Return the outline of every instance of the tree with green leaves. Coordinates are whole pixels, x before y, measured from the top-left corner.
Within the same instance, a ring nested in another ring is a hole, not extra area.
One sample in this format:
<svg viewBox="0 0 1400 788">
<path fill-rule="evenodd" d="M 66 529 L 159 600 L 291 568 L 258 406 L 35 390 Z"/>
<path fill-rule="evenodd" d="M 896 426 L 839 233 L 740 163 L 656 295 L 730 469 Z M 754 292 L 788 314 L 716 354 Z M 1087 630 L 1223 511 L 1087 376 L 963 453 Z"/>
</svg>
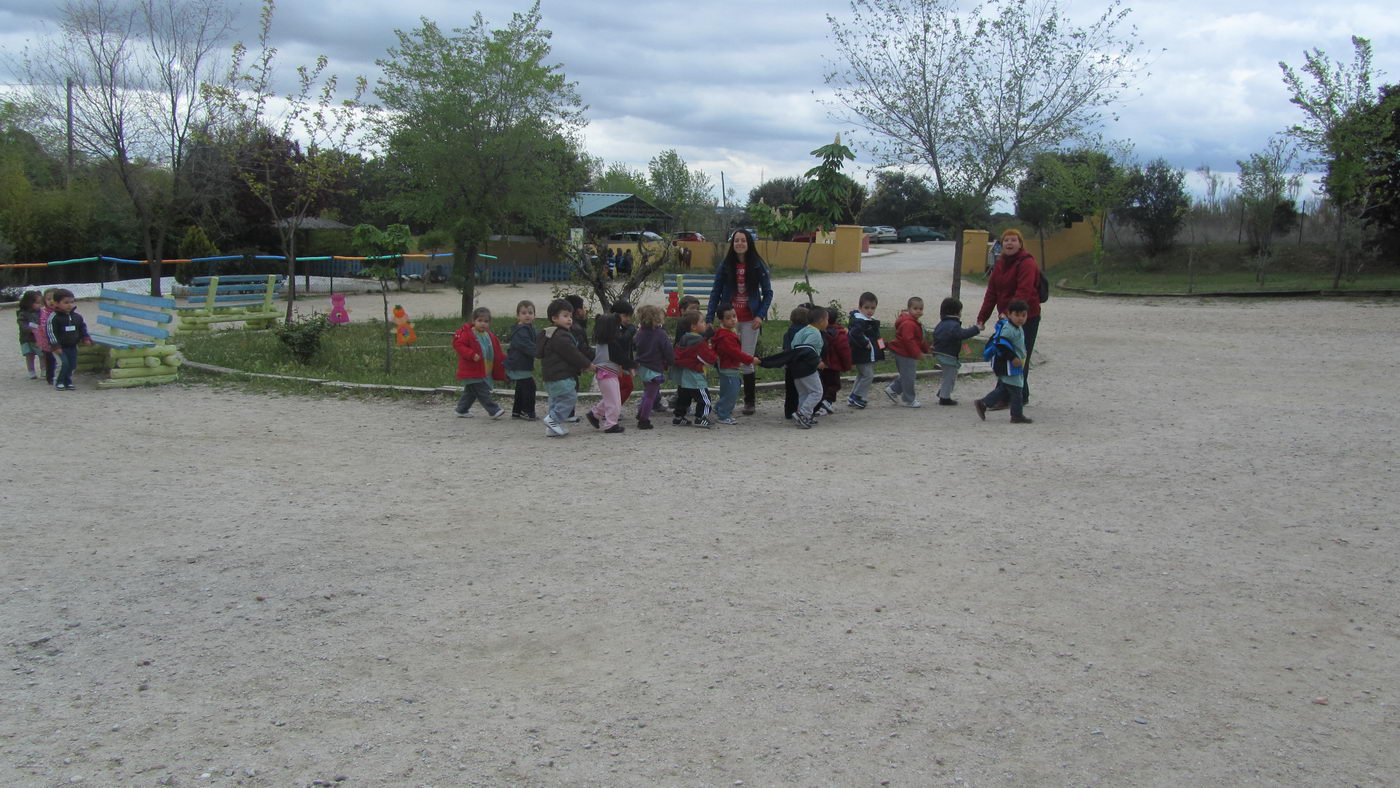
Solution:
<svg viewBox="0 0 1400 788">
<path fill-rule="evenodd" d="M 697 169 L 691 169 L 675 149 L 667 149 L 651 159 L 648 166 L 648 181 L 655 206 L 671 215 L 676 223 L 676 229 L 686 230 L 702 227 L 709 230 L 714 223 L 716 207 L 712 184 L 707 174 Z"/>
<path fill-rule="evenodd" d="M 590 191 L 602 193 L 633 194 L 650 203 L 655 204 L 655 197 L 646 172 L 633 169 L 621 162 L 615 162 L 603 169 L 601 160 L 590 160 L 590 173 L 588 187 Z"/>
<path fill-rule="evenodd" d="M 1353 60 L 1349 64 L 1335 63 L 1320 48 L 1305 52 L 1301 73 L 1283 61 L 1278 62 L 1292 102 L 1304 113 L 1304 121 L 1289 128 L 1289 134 L 1319 158 L 1314 162 L 1326 166 L 1323 188 L 1336 209 L 1334 287 L 1339 286 L 1346 260 L 1354 250 L 1347 241 L 1348 229 L 1354 229 L 1367 210 L 1370 178 L 1365 160 L 1383 135 L 1376 115 L 1370 112 L 1380 99 L 1372 85 L 1375 76 L 1371 43 L 1368 39 L 1352 36 Z"/>
<path fill-rule="evenodd" d="M 880 170 L 875 173 L 875 185 L 871 194 L 864 204 L 859 217 L 862 224 L 900 227 L 912 224 L 920 224 L 937 228 L 944 226 L 946 222 L 935 210 L 935 196 L 926 177 L 907 173 L 900 170 Z"/>
<path fill-rule="evenodd" d="M 1032 171 L 1041 181 L 1041 193 L 1031 199 L 1035 210 L 1046 210 L 1048 215 L 1041 220 L 1041 228 L 1059 221 L 1065 226 L 1077 221 L 1086 221 L 1090 226 L 1093 243 L 1092 251 L 1093 281 L 1097 286 L 1104 259 L 1104 236 L 1110 215 L 1124 203 L 1130 189 L 1130 173 L 1124 164 L 1129 155 L 1126 145 L 1111 145 L 1109 150 L 1083 147 L 1071 151 L 1043 154 L 1035 158 Z M 1044 265 L 1043 239 L 1040 265 Z"/>
<path fill-rule="evenodd" d="M 821 161 L 804 174 L 802 185 L 795 197 L 797 205 L 772 206 L 770 210 L 750 211 L 762 234 L 780 238 L 802 233 L 830 232 L 850 211 L 852 180 L 841 171 L 846 161 L 854 160 L 854 153 L 843 144 L 838 133 L 833 142 L 810 152 Z M 802 292 L 810 296 L 816 293 L 810 282 L 810 243 L 804 253 L 803 270 L 804 282 L 794 287 L 794 292 Z"/>
<path fill-rule="evenodd" d="M 469 27 L 445 31 L 427 18 L 413 31 L 395 30 L 398 43 L 378 63 L 384 71 L 375 91 L 382 105 L 375 122 L 376 137 L 402 177 L 398 202 L 406 213 L 453 233 L 454 271 L 461 287 L 463 320 L 473 311 L 477 255 L 493 234 L 515 231 L 562 240 L 571 222 L 571 197 L 586 184 L 588 175 L 577 139 L 585 123 L 581 99 L 559 65 L 549 63 L 551 33 L 543 28 L 537 2 L 527 11 L 513 14 L 507 26 L 493 30 L 478 12 Z"/>
<path fill-rule="evenodd" d="M 1157 158 L 1144 167 L 1135 167 L 1129 177 L 1126 199 L 1118 213 L 1133 226 L 1144 241 L 1146 251 L 1149 256 L 1155 256 L 1172 249 L 1191 203 L 1184 186 L 1185 171 L 1170 166 L 1164 158 Z"/>
<path fill-rule="evenodd" d="M 1011 187 L 1034 153 L 1052 149 L 1094 127 L 1142 65 L 1135 31 L 1122 29 L 1130 10 L 1114 0 L 1101 15 L 1082 26 L 1069 20 L 1056 0 L 985 0 L 964 14 L 956 0 L 852 0 L 849 18 L 828 16 L 836 57 L 825 80 L 835 93 L 835 117 L 869 131 L 866 147 L 879 166 L 910 166 L 928 171 L 958 243 L 952 294 L 960 294 L 962 230 L 973 225 L 996 189 Z"/>
<path fill-rule="evenodd" d="M 383 302 L 383 316 L 385 327 L 385 373 L 391 373 L 392 367 L 394 329 L 389 320 L 388 281 L 398 279 L 404 255 L 408 252 L 412 239 L 408 225 L 394 224 L 382 230 L 368 224 L 359 224 L 352 232 L 352 243 L 357 253 L 367 258 L 362 271 L 378 281 Z"/>
<path fill-rule="evenodd" d="M 1302 176 L 1295 171 L 1296 147 L 1286 139 L 1275 137 L 1270 139 L 1264 151 L 1251 154 L 1248 160 L 1238 160 L 1240 198 L 1246 227 L 1257 270 L 1257 277 L 1259 284 L 1264 284 L 1266 269 L 1272 255 L 1272 243 L 1275 236 L 1287 230 L 1291 218 L 1294 214 L 1294 204 L 1289 194 L 1297 191 Z"/>
<path fill-rule="evenodd" d="M 226 113 L 231 141 L 223 148 L 235 156 L 231 163 L 237 176 L 265 210 L 276 230 L 286 262 L 288 279 L 286 320 L 291 320 L 296 296 L 296 237 L 307 218 L 323 205 L 327 198 L 345 188 L 347 159 L 339 152 L 349 150 L 359 128 L 360 101 L 367 85 L 362 77 L 356 79 L 350 98 L 340 97 L 338 76 L 327 72 L 329 60 L 321 54 L 312 66 L 297 66 L 291 89 L 279 94 L 276 61 L 277 49 L 269 45 L 276 1 L 262 0 L 257 54 L 252 54 L 242 42 L 235 45 L 228 80 L 222 85 L 205 85 L 205 94 Z"/>
<path fill-rule="evenodd" d="M 62 5 L 58 37 L 43 43 L 41 51 L 26 54 L 23 65 L 30 116 L 42 122 L 44 138 L 61 141 L 67 134 L 68 106 L 72 109 L 71 139 L 76 152 L 102 161 L 119 180 L 135 215 L 151 280 L 150 293 L 158 296 L 166 241 L 200 198 L 205 181 L 190 165 L 192 143 L 214 123 L 213 110 L 200 91 L 203 84 L 220 83 L 216 53 L 231 29 L 233 13 L 222 0 L 136 0 L 127 4 L 108 0 L 71 0 Z"/>
</svg>

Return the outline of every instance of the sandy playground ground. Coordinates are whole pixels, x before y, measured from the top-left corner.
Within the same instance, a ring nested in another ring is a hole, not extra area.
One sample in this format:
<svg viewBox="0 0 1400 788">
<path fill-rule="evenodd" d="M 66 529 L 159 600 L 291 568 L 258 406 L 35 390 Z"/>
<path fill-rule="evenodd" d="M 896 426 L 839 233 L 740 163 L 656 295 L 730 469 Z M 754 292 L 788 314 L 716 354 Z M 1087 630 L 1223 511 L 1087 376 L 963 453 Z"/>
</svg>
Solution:
<svg viewBox="0 0 1400 788">
<path fill-rule="evenodd" d="M 198 384 L 96 392 L 89 376 L 69 395 L 26 380 L 15 358 L 0 375 L 12 426 L 3 436 L 0 617 L 5 669 L 0 675 L 0 785 L 813 786 L 942 785 L 1391 785 L 1400 783 L 1400 541 L 1396 531 L 1400 305 L 1359 301 L 1093 300 L 1058 296 L 1046 305 L 1030 427 L 977 419 L 969 403 L 991 384 L 961 380 L 959 408 L 843 410 L 810 432 L 787 427 L 771 401 L 735 429 L 672 428 L 547 440 L 538 424 L 452 419 L 449 402 L 278 397 Z M 947 292 L 947 246 L 940 243 L 867 261 L 867 274 L 821 277 L 822 298 L 880 292 L 886 322 L 906 294 Z M 401 298 L 412 314 L 452 313 L 454 294 Z M 495 287 L 481 301 L 498 310 L 548 293 Z M 358 317 L 378 314 L 377 296 L 352 298 Z M 981 289 L 965 287 L 971 317 Z"/>
</svg>

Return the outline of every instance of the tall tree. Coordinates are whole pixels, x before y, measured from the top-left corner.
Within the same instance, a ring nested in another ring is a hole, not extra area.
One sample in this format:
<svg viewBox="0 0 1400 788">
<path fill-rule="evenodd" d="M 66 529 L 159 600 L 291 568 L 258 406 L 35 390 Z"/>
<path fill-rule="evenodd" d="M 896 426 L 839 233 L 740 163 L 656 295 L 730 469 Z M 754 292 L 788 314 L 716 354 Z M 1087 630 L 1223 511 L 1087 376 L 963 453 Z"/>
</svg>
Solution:
<svg viewBox="0 0 1400 788">
<path fill-rule="evenodd" d="M 852 0 L 849 19 L 828 16 L 837 57 L 825 79 L 835 92 L 835 117 L 870 131 L 867 147 L 879 165 L 909 165 L 929 171 L 942 208 L 948 212 L 958 246 L 952 294 L 960 293 L 962 234 L 997 188 L 1009 188 L 1034 153 L 1053 148 L 1093 127 L 1141 65 L 1135 31 L 1121 29 L 1129 11 L 1114 0 L 1101 15 L 1084 27 L 1070 22 L 1055 0 L 986 0 L 962 15 L 955 0 Z"/>
<path fill-rule="evenodd" d="M 657 207 L 667 212 L 673 217 L 678 229 L 691 229 L 712 224 L 716 208 L 716 201 L 712 193 L 713 187 L 708 175 L 700 170 L 692 170 L 675 149 L 668 149 L 649 160 L 648 181 Z"/>
<path fill-rule="evenodd" d="M 402 206 L 410 213 L 452 233 L 454 241 L 454 266 L 462 287 L 462 312 L 464 320 L 474 308 L 475 271 L 478 252 L 492 234 L 516 228 L 542 237 L 563 238 L 569 225 L 571 198 L 588 180 L 577 137 L 585 123 L 575 84 L 567 80 L 559 65 L 548 63 L 551 33 L 543 28 L 537 2 L 526 12 L 513 14 L 507 27 L 492 30 L 478 12 L 470 27 L 445 32 L 426 17 L 413 32 L 395 31 L 399 43 L 379 62 L 384 72 L 375 90 L 384 110 L 376 121 L 377 136 L 403 177 Z"/>
<path fill-rule="evenodd" d="M 1353 60 L 1350 64 L 1334 63 L 1320 48 L 1305 52 L 1302 74 L 1284 62 L 1278 62 L 1292 102 L 1304 112 L 1304 121 L 1291 127 L 1288 133 L 1319 156 L 1318 162 L 1327 166 L 1323 187 L 1337 212 L 1339 220 L 1335 229 L 1334 287 L 1338 286 L 1349 254 L 1345 240 L 1347 224 L 1354 224 L 1366 210 L 1364 203 L 1368 193 L 1366 155 L 1381 135 L 1381 129 L 1370 121 L 1376 117 L 1368 111 L 1377 104 L 1378 97 L 1373 88 L 1372 48 L 1369 39 L 1352 36 Z"/>
<path fill-rule="evenodd" d="M 1119 212 L 1136 230 L 1143 240 L 1149 256 L 1154 256 L 1171 249 L 1190 206 L 1190 200 L 1184 187 L 1185 172 L 1170 166 L 1165 159 L 1157 158 L 1144 168 L 1136 166 L 1130 176 L 1126 202 Z"/>
<path fill-rule="evenodd" d="M 876 182 L 872 193 L 863 206 L 860 216 L 862 223 L 872 225 L 882 225 L 898 227 L 913 224 L 941 227 L 945 222 L 935 209 L 935 197 L 926 177 L 895 170 L 880 170 L 875 173 Z"/>
<path fill-rule="evenodd" d="M 201 84 L 221 82 L 216 52 L 231 29 L 232 14 L 222 0 L 67 0 L 62 7 L 59 35 L 39 53 L 25 53 L 26 96 L 48 127 L 47 137 L 61 140 L 66 134 L 68 84 L 72 86 L 72 141 L 77 150 L 107 162 L 122 184 L 140 226 L 142 247 L 149 267 L 152 295 L 160 295 L 161 264 L 167 239 L 191 206 L 197 203 L 203 179 L 190 169 L 190 143 L 212 123 L 211 108 L 201 95 Z"/>
<path fill-rule="evenodd" d="M 1288 140 L 1275 137 L 1270 139 L 1264 151 L 1252 154 L 1248 160 L 1238 160 L 1241 202 L 1251 246 L 1256 256 L 1257 273 L 1260 284 L 1264 282 L 1265 270 L 1272 253 L 1272 239 L 1287 228 L 1294 211 L 1293 201 L 1289 197 L 1290 191 L 1295 191 L 1302 177 L 1293 171 L 1296 160 L 1296 148 Z"/>
<path fill-rule="evenodd" d="M 340 98 L 338 76 L 327 73 L 328 59 L 321 54 L 312 66 L 298 66 L 292 88 L 281 95 L 277 91 L 276 49 L 269 44 L 275 8 L 275 0 L 262 0 L 257 54 L 245 65 L 251 54 L 242 43 L 235 45 L 229 79 L 224 85 L 206 87 L 206 94 L 230 117 L 235 143 L 225 148 L 235 154 L 233 165 L 241 180 L 266 210 L 278 236 L 288 271 L 287 320 L 291 320 L 296 296 L 296 241 L 305 220 L 331 196 L 344 189 L 349 160 L 341 153 L 349 148 L 359 127 L 360 102 L 366 86 L 364 78 L 356 78 L 351 98 Z"/>
</svg>

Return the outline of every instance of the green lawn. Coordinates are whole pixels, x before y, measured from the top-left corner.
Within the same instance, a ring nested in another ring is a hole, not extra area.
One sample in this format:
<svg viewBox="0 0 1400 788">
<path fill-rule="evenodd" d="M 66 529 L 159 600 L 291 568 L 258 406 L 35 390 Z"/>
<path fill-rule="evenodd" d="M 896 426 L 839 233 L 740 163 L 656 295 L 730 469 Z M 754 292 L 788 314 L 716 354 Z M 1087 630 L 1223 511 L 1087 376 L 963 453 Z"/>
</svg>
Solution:
<svg viewBox="0 0 1400 788">
<path fill-rule="evenodd" d="M 457 357 L 450 346 L 452 333 L 462 325 L 460 319 L 428 317 L 414 320 L 418 338 L 416 345 L 393 348 L 393 373 L 384 373 L 383 323 L 375 322 L 335 326 L 325 334 L 320 352 L 308 365 L 299 364 L 271 331 L 233 330 L 182 341 L 182 352 L 190 360 L 251 372 L 336 380 L 348 382 L 433 387 L 456 384 Z M 757 355 L 767 355 L 778 350 L 789 321 L 773 320 L 766 322 Z M 492 329 L 499 336 L 507 335 L 514 318 L 504 317 L 493 320 Z M 782 369 L 758 369 L 759 381 L 782 380 Z M 966 360 L 980 360 L 981 341 L 973 339 Z M 895 372 L 892 359 L 876 365 L 876 372 Z M 933 368 L 933 361 L 922 361 L 919 368 Z M 667 333 L 674 333 L 673 321 L 667 321 Z M 584 387 L 591 385 L 591 376 L 585 376 Z M 547 324 L 542 319 L 535 324 L 542 328 Z"/>
<path fill-rule="evenodd" d="M 1177 249 L 1156 259 L 1148 259 L 1132 252 L 1110 251 L 1096 285 L 1093 276 L 1092 259 L 1085 253 L 1051 269 L 1046 276 L 1055 284 L 1064 283 L 1071 287 L 1126 293 L 1214 293 L 1332 289 L 1333 278 L 1332 265 L 1326 249 L 1280 242 L 1264 270 L 1263 283 L 1259 281 L 1256 262 L 1242 244 L 1213 244 L 1194 247 L 1189 255 L 1187 249 Z M 1393 265 L 1371 263 L 1359 274 L 1343 275 L 1338 290 L 1367 290 L 1400 289 L 1400 270 Z"/>
</svg>

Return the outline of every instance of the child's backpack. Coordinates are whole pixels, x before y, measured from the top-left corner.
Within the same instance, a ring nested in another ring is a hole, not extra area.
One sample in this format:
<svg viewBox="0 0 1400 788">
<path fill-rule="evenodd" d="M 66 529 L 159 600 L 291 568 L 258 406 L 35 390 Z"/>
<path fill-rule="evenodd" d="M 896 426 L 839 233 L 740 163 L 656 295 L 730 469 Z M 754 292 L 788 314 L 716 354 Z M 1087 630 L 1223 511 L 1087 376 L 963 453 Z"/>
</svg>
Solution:
<svg viewBox="0 0 1400 788">
<path fill-rule="evenodd" d="M 997 322 L 993 333 L 988 339 L 982 353 L 983 359 L 991 363 L 995 374 L 1000 375 L 1008 375 L 1008 369 L 1011 361 L 1017 357 L 1014 346 L 1010 340 L 1002 336 L 1002 330 L 1007 321 L 1002 319 Z"/>
</svg>

